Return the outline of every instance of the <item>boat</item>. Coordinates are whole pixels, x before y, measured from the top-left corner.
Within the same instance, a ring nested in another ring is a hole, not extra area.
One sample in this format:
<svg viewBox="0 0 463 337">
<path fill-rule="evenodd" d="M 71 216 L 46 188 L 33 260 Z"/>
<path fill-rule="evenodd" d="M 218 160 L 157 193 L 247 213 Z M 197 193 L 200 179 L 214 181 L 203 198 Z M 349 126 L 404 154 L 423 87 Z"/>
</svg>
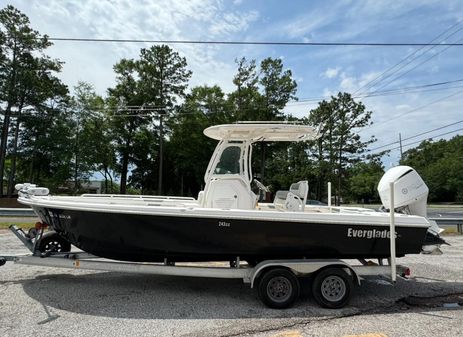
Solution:
<svg viewBox="0 0 463 337">
<path fill-rule="evenodd" d="M 252 264 L 271 259 L 345 259 L 386 258 L 390 256 L 390 237 L 389 188 L 391 181 L 395 187 L 394 219 L 395 223 L 396 255 L 400 257 L 409 254 L 434 251 L 444 242 L 439 235 L 441 229 L 426 217 L 426 203 L 428 188 L 415 170 L 406 166 L 394 167 L 383 176 L 378 188 L 385 211 L 327 205 L 306 205 L 309 186 L 307 181 L 294 182 L 287 191 L 277 191 L 273 202 L 260 202 L 252 187 L 256 185 L 260 190 L 267 191 L 266 187 L 253 177 L 251 165 L 253 143 L 262 142 L 294 142 L 314 140 L 319 137 L 317 129 L 306 125 L 264 122 L 253 122 L 211 126 L 203 131 L 205 135 L 219 141 L 204 175 L 205 186 L 196 199 L 187 197 L 87 194 L 79 196 L 50 196 L 48 189 L 31 184 L 17 184 L 19 202 L 32 208 L 44 224 L 48 225 L 61 238 L 84 251 L 99 257 L 134 262 L 219 261 L 245 260 Z"/>
</svg>

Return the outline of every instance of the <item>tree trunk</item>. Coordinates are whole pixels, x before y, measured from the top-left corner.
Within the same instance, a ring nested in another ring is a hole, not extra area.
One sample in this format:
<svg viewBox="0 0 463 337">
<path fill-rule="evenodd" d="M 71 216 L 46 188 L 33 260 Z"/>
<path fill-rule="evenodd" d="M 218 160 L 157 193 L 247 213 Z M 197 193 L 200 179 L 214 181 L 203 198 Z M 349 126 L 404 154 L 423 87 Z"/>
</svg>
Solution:
<svg viewBox="0 0 463 337">
<path fill-rule="evenodd" d="M 11 114 L 11 110 L 13 105 L 14 99 L 13 91 L 15 91 L 17 70 L 16 65 L 17 52 L 16 43 L 16 39 L 14 42 L 12 60 L 12 71 L 9 86 L 7 100 L 8 102 L 5 111 L 4 119 L 2 127 L 2 131 L 0 145 L 0 198 L 3 197 L 3 191 L 4 183 L 3 185 L 7 145 Z"/>
<path fill-rule="evenodd" d="M 105 194 L 108 194 L 108 181 L 107 172 L 107 168 L 104 164 L 104 171 L 105 187 Z"/>
<path fill-rule="evenodd" d="M 159 142 L 159 162 L 158 183 L 158 195 L 162 195 L 162 188 L 163 172 L 163 136 L 163 111 L 160 115 L 160 121 Z"/>
<path fill-rule="evenodd" d="M 79 173 L 79 163 L 80 157 L 79 159 L 80 153 L 79 143 L 80 129 L 79 131 L 80 125 L 80 117 L 78 114 L 76 124 L 76 129 L 75 148 L 74 153 L 75 151 L 75 156 L 74 177 L 74 193 L 78 192 L 80 188 Z M 81 114 L 80 110 L 78 113 Z"/>
<path fill-rule="evenodd" d="M 322 170 L 323 156 L 323 147 L 321 138 L 320 137 L 318 141 L 319 159 L 319 165 L 317 187 L 317 200 L 322 201 L 323 185 L 325 182 L 323 181 L 324 175 Z"/>
<path fill-rule="evenodd" d="M 128 169 L 128 161 L 129 153 L 128 155 L 128 150 L 127 147 L 124 151 L 123 156 L 121 173 L 121 177 L 120 194 L 126 194 L 127 177 Z"/>
<path fill-rule="evenodd" d="M 183 196 L 184 196 L 184 176 L 182 172 L 181 177 L 181 184 L 180 195 Z"/>
<path fill-rule="evenodd" d="M 12 196 L 14 192 L 14 185 L 16 172 L 17 154 L 17 148 L 19 135 L 20 123 L 21 125 L 20 116 L 20 114 L 21 109 L 18 113 L 18 116 L 16 122 L 16 126 L 14 136 L 13 146 L 12 157 L 11 169 L 9 177 L 8 186 L 8 197 L 12 197 Z"/>
<path fill-rule="evenodd" d="M 339 168 L 338 175 L 338 180 L 337 197 L 337 206 L 340 206 L 341 200 L 341 181 L 342 183 L 341 172 Z"/>
<path fill-rule="evenodd" d="M 344 138 L 341 136 L 339 140 L 338 160 L 337 167 L 338 174 L 337 179 L 337 186 L 338 184 L 337 193 L 337 206 L 340 206 L 341 200 L 341 195 L 342 175 L 342 157 L 344 141 Z"/>
<path fill-rule="evenodd" d="M 110 185 L 111 193 L 113 193 L 113 180 L 112 176 L 109 171 L 108 169 L 108 173 L 110 180 Z"/>
<path fill-rule="evenodd" d="M 0 198 L 4 196 L 3 191 L 4 184 L 3 183 L 4 177 L 4 173 L 6 154 L 7 145 L 9 129 L 11 114 L 11 103 L 9 102 L 5 111 L 4 121 L 3 122 L 1 139 L 0 144 Z"/>
<path fill-rule="evenodd" d="M 32 182 L 33 177 L 34 163 L 34 156 L 32 156 L 29 167 L 29 177 L 28 182 Z"/>
</svg>

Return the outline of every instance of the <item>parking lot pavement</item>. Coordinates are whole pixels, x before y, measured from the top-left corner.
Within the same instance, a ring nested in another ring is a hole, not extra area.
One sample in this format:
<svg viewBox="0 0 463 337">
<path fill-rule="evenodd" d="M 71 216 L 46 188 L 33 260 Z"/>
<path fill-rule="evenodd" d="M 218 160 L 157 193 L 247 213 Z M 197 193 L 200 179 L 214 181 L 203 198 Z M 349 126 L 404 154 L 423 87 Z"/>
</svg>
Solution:
<svg viewBox="0 0 463 337">
<path fill-rule="evenodd" d="M 344 336 L 348 335 L 385 336 L 463 336 L 463 328 L 463 303 L 463 236 L 446 237 L 451 245 L 443 247 L 444 255 L 417 255 L 399 259 L 399 263 L 411 266 L 413 278 L 409 281 L 399 280 L 395 286 L 383 280 L 367 280 L 360 288 L 356 288 L 350 304 L 345 308 L 337 310 L 320 309 L 308 295 L 309 281 L 304 282 L 304 296 L 293 308 L 285 310 L 274 310 L 263 307 L 253 290 L 239 280 L 228 280 L 111 273 L 25 266 L 8 263 L 0 268 L 0 336 L 125 336 L 129 335 L 146 336 L 226 336 L 245 335 L 268 336 Z M 0 235 L 0 253 L 19 254 L 27 252 L 11 233 L 4 231 Z"/>
</svg>

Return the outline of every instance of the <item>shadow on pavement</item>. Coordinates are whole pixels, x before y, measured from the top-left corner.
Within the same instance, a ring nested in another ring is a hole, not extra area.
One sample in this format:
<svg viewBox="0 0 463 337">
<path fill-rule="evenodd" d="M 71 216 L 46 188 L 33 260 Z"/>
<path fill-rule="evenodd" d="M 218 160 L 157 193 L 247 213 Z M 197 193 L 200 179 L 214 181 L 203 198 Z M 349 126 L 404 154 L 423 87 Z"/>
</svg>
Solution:
<svg viewBox="0 0 463 337">
<path fill-rule="evenodd" d="M 35 278 L 22 281 L 26 294 L 43 305 L 66 311 L 87 315 L 106 317 L 142 319 L 211 319 L 256 318 L 292 318 L 325 317 L 332 318 L 359 314 L 388 313 L 406 310 L 427 312 L 445 310 L 443 305 L 460 298 L 463 305 L 463 283 L 440 281 L 424 282 L 411 280 L 405 281 L 401 280 L 394 286 L 384 281 L 372 280 L 364 282 L 362 286 L 355 289 L 350 303 L 346 308 L 335 310 L 321 309 L 310 297 L 310 282 L 304 279 L 303 295 L 293 308 L 284 310 L 274 310 L 264 307 L 258 298 L 256 292 L 240 280 L 162 276 L 114 273 L 109 272 L 77 275 L 65 274 L 40 275 Z M 463 309 L 462 306 L 452 304 L 454 309 Z M 413 302 L 410 298 L 418 299 Z"/>
</svg>

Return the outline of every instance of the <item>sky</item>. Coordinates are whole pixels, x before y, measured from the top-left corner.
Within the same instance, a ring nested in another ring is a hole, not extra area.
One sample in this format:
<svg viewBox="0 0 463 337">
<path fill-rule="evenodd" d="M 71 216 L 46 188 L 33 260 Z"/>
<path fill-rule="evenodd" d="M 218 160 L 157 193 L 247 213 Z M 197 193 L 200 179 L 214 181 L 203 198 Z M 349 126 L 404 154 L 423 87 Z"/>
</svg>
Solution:
<svg viewBox="0 0 463 337">
<path fill-rule="evenodd" d="M 459 0 L 382 1 L 378 0 L 324 0 L 320 1 L 236 0 L 181 0 L 177 1 L 157 0 L 85 0 L 77 1 L 55 0 L 2 0 L 0 6 L 13 5 L 29 17 L 33 28 L 51 37 L 117 39 L 237 41 L 413 43 L 463 43 L 463 3 Z M 403 139 L 404 150 L 417 145 L 412 143 L 430 137 L 447 139 L 459 133 L 451 131 L 463 128 L 463 122 L 412 138 L 410 137 L 463 120 L 463 75 L 463 46 L 411 47 L 327 46 L 223 45 L 182 45 L 170 45 L 187 59 L 188 67 L 193 73 L 189 86 L 218 84 L 227 93 L 234 89 L 232 79 L 236 71 L 235 59 L 243 57 L 260 61 L 266 57 L 281 58 L 286 69 L 290 69 L 298 85 L 297 96 L 300 102 L 290 102 L 285 111 L 298 117 L 307 116 L 318 100 L 343 91 L 362 96 L 378 92 L 373 96 L 359 98 L 372 113 L 373 126 L 358 130 L 364 141 L 373 135 L 379 140 L 370 147 L 371 153 L 399 146 L 394 144 L 375 150 L 379 147 L 398 141 L 399 133 Z M 150 47 L 148 43 L 113 43 L 56 41 L 48 50 L 48 54 L 65 62 L 60 77 L 71 88 L 81 81 L 90 82 L 102 96 L 116 82 L 112 66 L 122 58 L 137 58 L 141 48 Z M 394 149 L 382 160 L 386 168 L 397 164 L 400 158 L 400 150 Z M 452 82 L 446 85 L 422 86 L 441 82 Z"/>
</svg>

